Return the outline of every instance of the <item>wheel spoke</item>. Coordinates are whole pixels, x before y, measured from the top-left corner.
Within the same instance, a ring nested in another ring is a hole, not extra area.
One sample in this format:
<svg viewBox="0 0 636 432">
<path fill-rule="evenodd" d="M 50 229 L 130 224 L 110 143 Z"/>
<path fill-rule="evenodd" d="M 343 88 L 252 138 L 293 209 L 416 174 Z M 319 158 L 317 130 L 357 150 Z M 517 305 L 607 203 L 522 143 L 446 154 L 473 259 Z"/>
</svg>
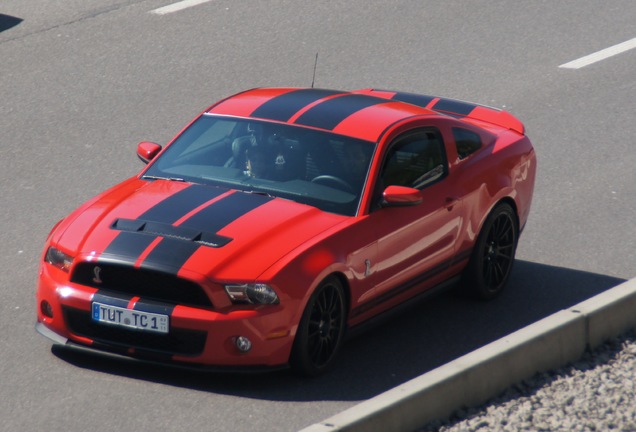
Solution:
<svg viewBox="0 0 636 432">
<path fill-rule="evenodd" d="M 493 287 L 497 286 L 498 285 L 503 281 L 505 273 L 500 263 L 496 262 L 493 266 L 494 278 L 495 284 L 494 282 Z"/>
<path fill-rule="evenodd" d="M 496 230 L 496 239 L 502 239 L 507 238 L 511 234 L 512 230 L 512 225 L 510 219 L 504 215 L 502 215 L 497 219 Z"/>
<path fill-rule="evenodd" d="M 333 312 L 335 299 L 333 290 L 332 290 L 330 286 L 328 290 L 327 288 L 324 293 L 324 304 L 323 313 L 331 315 Z"/>
<path fill-rule="evenodd" d="M 486 286 L 490 286 L 491 285 L 492 275 L 492 267 L 491 263 L 487 262 L 484 266 L 484 279 Z"/>
<path fill-rule="evenodd" d="M 511 218 L 506 214 L 502 214 L 494 220 L 490 229 L 487 235 L 487 240 L 483 251 L 484 281 L 487 287 L 493 290 L 497 289 L 506 279 L 514 258 L 514 224 Z"/>
<path fill-rule="evenodd" d="M 315 363 L 318 363 L 319 357 L 320 355 L 322 342 L 321 342 L 320 338 L 314 338 L 310 343 L 308 347 L 309 351 L 309 355 L 311 359 L 313 359 Z"/>
<path fill-rule="evenodd" d="M 325 292 L 323 291 L 316 301 L 316 310 L 319 315 L 320 315 L 325 312 L 326 308 L 327 308 L 326 303 L 326 301 Z"/>
<path fill-rule="evenodd" d="M 311 320 L 309 321 L 308 330 L 308 336 L 309 338 L 313 338 L 320 334 L 320 326 L 319 321 Z"/>
<path fill-rule="evenodd" d="M 504 262 L 509 263 L 511 262 L 513 258 L 512 254 L 507 254 L 499 253 L 497 256 L 497 261 L 500 262 Z"/>
</svg>

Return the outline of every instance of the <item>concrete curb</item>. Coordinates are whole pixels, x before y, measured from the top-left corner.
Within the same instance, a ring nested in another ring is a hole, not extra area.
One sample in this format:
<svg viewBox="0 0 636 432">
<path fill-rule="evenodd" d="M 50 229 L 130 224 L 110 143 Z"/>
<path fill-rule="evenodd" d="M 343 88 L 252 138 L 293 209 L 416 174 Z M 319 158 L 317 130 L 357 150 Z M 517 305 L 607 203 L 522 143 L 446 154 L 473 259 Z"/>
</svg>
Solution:
<svg viewBox="0 0 636 432">
<path fill-rule="evenodd" d="M 541 372 L 562 367 L 579 359 L 587 348 L 594 349 L 612 337 L 616 337 L 636 326 L 636 277 L 622 284 L 568 309 L 556 313 L 492 343 L 325 420 L 305 428 L 300 432 L 362 431 L 366 432 L 403 431 L 413 431 L 431 421 L 445 418 L 461 407 L 477 406 L 496 396 L 510 386 Z"/>
</svg>

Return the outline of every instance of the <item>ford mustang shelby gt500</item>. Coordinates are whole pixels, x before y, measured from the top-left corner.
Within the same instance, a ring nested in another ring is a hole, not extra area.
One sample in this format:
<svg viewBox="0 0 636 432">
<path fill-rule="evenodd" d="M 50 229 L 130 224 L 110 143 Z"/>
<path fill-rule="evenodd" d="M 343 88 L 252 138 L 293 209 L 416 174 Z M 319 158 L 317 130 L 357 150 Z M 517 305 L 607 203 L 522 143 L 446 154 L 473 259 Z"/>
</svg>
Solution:
<svg viewBox="0 0 636 432">
<path fill-rule="evenodd" d="M 509 113 L 484 106 L 446 98 L 370 89 L 348 92 L 309 88 L 260 88 L 237 94 L 208 107 L 165 147 L 145 141 L 138 145 L 137 154 L 148 166 L 139 174 L 90 200 L 55 226 L 44 246 L 37 290 L 37 330 L 58 344 L 195 368 L 238 367 L 272 368 L 287 365 L 306 375 L 318 375 L 331 365 L 347 331 L 406 302 L 457 282 L 476 297 L 487 299 L 499 294 L 509 278 L 518 240 L 529 214 L 536 169 L 535 153 L 521 122 Z"/>
</svg>

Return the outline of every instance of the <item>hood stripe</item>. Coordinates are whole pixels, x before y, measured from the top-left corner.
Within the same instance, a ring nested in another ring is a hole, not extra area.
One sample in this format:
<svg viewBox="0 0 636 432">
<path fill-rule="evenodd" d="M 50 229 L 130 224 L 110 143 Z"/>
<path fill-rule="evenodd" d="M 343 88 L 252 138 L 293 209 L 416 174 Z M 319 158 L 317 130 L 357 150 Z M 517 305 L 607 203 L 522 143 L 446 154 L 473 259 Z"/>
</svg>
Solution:
<svg viewBox="0 0 636 432">
<path fill-rule="evenodd" d="M 183 222 L 178 226 L 192 229 L 216 233 L 229 224 L 241 216 L 274 199 L 268 196 L 256 194 L 238 192 L 232 194 L 221 200 L 217 201 L 206 207 Z"/>
<path fill-rule="evenodd" d="M 214 188 L 193 184 L 178 192 L 168 197 L 142 214 L 138 219 L 151 220 L 159 222 L 173 223 L 186 214 L 206 202 L 227 192 L 227 189 L 219 188 Z"/>
<path fill-rule="evenodd" d="M 348 94 L 329 99 L 314 106 L 300 116 L 294 123 L 307 126 L 330 130 L 335 129 L 337 125 L 351 115 L 363 109 L 376 105 L 388 103 L 388 100 L 370 96 L 358 94 Z"/>
<path fill-rule="evenodd" d="M 228 191 L 227 190 L 218 188 L 213 188 L 197 185 L 191 185 L 168 197 L 146 211 L 139 217 L 140 219 L 172 224 L 191 211 L 208 201 Z M 103 252 L 103 254 L 115 255 L 117 258 L 127 262 L 134 262 L 154 240 L 157 236 L 143 235 L 125 231 L 119 233 Z"/>
<path fill-rule="evenodd" d="M 212 247 L 221 247 L 233 240 L 231 238 L 220 236 L 216 234 L 199 230 L 186 228 L 181 226 L 151 221 L 147 221 L 139 219 L 135 220 L 123 219 L 116 219 L 111 228 L 116 230 L 140 233 L 164 237 L 174 238 L 186 241 L 197 242 Z"/>
<path fill-rule="evenodd" d="M 324 98 L 342 93 L 338 91 L 319 89 L 299 89 L 280 95 L 269 100 L 252 112 L 251 116 L 254 117 L 282 121 L 287 121 L 291 118 L 299 111 L 305 107 Z"/>
<path fill-rule="evenodd" d="M 189 218 L 179 225 L 180 227 L 216 233 L 237 219 L 273 199 L 266 196 L 237 192 L 211 204 Z M 184 241 L 172 238 L 163 238 L 159 243 L 148 255 L 142 264 L 142 268 L 155 268 L 160 267 L 164 270 L 178 271 L 185 263 L 200 247 L 199 243 Z"/>
</svg>

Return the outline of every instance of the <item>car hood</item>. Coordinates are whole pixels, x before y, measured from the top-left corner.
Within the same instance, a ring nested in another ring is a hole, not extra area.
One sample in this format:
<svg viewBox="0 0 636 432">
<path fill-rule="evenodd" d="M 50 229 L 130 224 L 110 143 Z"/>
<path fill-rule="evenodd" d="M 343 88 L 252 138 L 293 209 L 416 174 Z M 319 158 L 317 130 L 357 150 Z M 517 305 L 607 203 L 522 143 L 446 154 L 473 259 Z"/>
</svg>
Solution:
<svg viewBox="0 0 636 432">
<path fill-rule="evenodd" d="M 81 260 L 106 261 L 158 270 L 173 273 L 193 272 L 218 280 L 253 280 L 280 259 L 330 228 L 348 219 L 348 217 L 327 213 L 313 207 L 278 198 L 227 189 L 180 182 L 158 180 L 150 182 L 132 178 L 81 207 L 64 221 L 52 237 L 52 242 Z"/>
</svg>

